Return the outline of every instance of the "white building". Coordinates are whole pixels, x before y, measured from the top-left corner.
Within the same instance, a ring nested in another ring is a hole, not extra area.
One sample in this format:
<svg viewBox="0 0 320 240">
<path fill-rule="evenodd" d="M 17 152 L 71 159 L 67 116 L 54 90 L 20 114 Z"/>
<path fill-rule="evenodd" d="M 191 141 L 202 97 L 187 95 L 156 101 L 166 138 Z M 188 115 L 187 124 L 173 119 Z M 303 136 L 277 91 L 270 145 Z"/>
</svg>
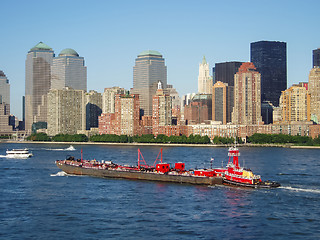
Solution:
<svg viewBox="0 0 320 240">
<path fill-rule="evenodd" d="M 205 56 L 204 55 L 202 63 L 199 64 L 199 68 L 198 85 L 198 93 L 203 94 L 212 94 L 213 79 L 211 75 L 210 77 L 209 65 L 206 60 Z"/>
</svg>

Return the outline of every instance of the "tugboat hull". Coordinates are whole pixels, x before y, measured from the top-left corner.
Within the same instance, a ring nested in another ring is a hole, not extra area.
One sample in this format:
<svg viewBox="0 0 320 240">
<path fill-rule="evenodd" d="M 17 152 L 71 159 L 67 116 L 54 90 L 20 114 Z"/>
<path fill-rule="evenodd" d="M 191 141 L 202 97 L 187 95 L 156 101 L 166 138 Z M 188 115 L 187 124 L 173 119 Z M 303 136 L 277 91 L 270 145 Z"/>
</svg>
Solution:
<svg viewBox="0 0 320 240">
<path fill-rule="evenodd" d="M 267 189 L 271 188 L 275 188 L 280 187 L 280 184 L 276 182 L 265 181 L 257 183 L 258 184 L 250 184 L 238 182 L 232 181 L 225 179 L 223 179 L 223 183 L 229 185 L 239 186 L 242 187 L 259 188 L 267 188 Z"/>
</svg>

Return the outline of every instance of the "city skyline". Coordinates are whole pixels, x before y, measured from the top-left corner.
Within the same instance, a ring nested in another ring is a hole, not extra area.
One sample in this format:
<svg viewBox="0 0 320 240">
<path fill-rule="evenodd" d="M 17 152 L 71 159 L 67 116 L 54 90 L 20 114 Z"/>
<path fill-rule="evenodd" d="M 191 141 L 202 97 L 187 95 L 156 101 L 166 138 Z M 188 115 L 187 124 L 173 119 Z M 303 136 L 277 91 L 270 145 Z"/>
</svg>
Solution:
<svg viewBox="0 0 320 240">
<path fill-rule="evenodd" d="M 89 3 L 84 1 L 69 1 L 65 3 L 58 1 L 53 5 L 45 2 L 33 1 L 17 3 L 8 1 L 1 4 L 5 11 L 1 14 L 5 20 L 2 26 L 3 34 L 1 47 L 0 69 L 7 75 L 11 88 L 11 113 L 22 119 L 22 98 L 24 94 L 25 72 L 25 57 L 29 49 L 41 41 L 49 45 L 57 54 L 66 48 L 76 49 L 80 56 L 85 58 L 88 71 L 88 90 L 95 90 L 102 93 L 104 88 L 117 86 L 129 89 L 133 86 L 133 73 L 132 69 L 136 56 L 141 52 L 147 50 L 155 50 L 161 52 L 168 68 L 168 84 L 172 84 L 177 90 L 180 96 L 187 93 L 197 92 L 198 67 L 204 54 L 211 67 L 216 63 L 230 61 L 239 61 L 248 62 L 250 58 L 250 43 L 263 40 L 272 41 L 282 41 L 287 43 L 288 77 L 288 89 L 292 84 L 308 80 L 308 75 L 312 67 L 312 51 L 320 47 L 319 37 L 320 33 L 314 29 L 312 23 L 317 21 L 317 10 L 320 4 L 318 1 L 308 1 L 307 4 L 299 1 L 263 1 L 259 2 L 249 1 L 245 3 L 234 1 L 228 1 L 223 3 L 214 1 L 205 1 L 200 4 L 190 1 L 165 1 L 157 3 L 142 1 L 119 3 L 98 1 Z M 38 12 L 30 15 L 29 12 Z"/>
</svg>

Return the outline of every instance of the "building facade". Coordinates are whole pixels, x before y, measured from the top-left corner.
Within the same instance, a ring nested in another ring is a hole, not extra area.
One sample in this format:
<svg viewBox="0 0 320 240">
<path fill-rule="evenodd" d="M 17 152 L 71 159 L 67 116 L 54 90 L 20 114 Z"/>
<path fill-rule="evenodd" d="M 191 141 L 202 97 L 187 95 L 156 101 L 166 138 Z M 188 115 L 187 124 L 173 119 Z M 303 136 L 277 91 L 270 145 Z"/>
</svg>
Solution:
<svg viewBox="0 0 320 240">
<path fill-rule="evenodd" d="M 139 54 L 135 61 L 135 65 L 133 68 L 133 88 L 131 91 L 132 94 L 139 94 L 140 104 L 141 111 L 142 115 L 152 115 L 152 98 L 155 94 L 157 89 L 157 85 L 159 81 L 162 83 L 163 89 L 167 89 L 167 68 L 165 65 L 165 61 L 160 52 L 148 50 L 143 52 Z"/>
<path fill-rule="evenodd" d="M 320 67 L 320 48 L 313 50 L 313 66 L 311 67 Z"/>
<path fill-rule="evenodd" d="M 141 134 L 140 119 L 140 103 L 138 94 L 116 94 L 115 101 L 115 113 L 103 113 L 99 118 L 99 134 L 107 134 L 126 135 L 131 136 Z"/>
<path fill-rule="evenodd" d="M 295 86 L 293 86 L 288 89 L 282 92 L 279 103 L 281 110 L 281 123 L 287 123 L 303 121 L 310 121 L 310 95 L 305 87 Z"/>
<path fill-rule="evenodd" d="M 204 123 L 204 122 L 212 119 L 212 95 L 210 94 L 196 94 L 192 99 L 189 104 L 184 107 L 184 120 L 188 125 L 191 124 L 195 124 Z"/>
<path fill-rule="evenodd" d="M 219 121 L 223 124 L 225 124 L 231 122 L 231 116 L 233 108 L 234 102 L 234 87 L 220 81 L 218 81 L 214 84 L 212 92 L 212 120 L 215 121 Z"/>
<path fill-rule="evenodd" d="M 40 41 L 35 47 L 31 48 L 27 55 L 26 61 L 25 90 L 25 130 L 30 131 L 33 123 L 40 122 L 47 122 L 47 93 L 49 92 L 51 85 L 51 69 L 52 61 L 54 54 L 53 49 Z"/>
<path fill-rule="evenodd" d="M 158 136 L 159 132 L 158 130 L 160 126 L 168 126 L 172 125 L 172 103 L 171 96 L 164 94 L 163 89 L 158 89 L 155 96 L 153 98 L 153 102 L 152 123 L 153 134 Z"/>
<path fill-rule="evenodd" d="M 114 113 L 115 111 L 115 98 L 116 94 L 125 94 L 126 90 L 123 88 L 117 87 L 113 87 L 111 88 L 106 88 L 105 87 L 104 92 L 102 95 L 102 112 L 105 113 Z"/>
<path fill-rule="evenodd" d="M 311 118 L 314 122 L 319 123 L 320 121 L 320 67 L 316 67 L 312 68 L 309 74 L 309 79 L 308 88 L 309 92 L 311 95 L 310 105 L 311 107 L 310 112 L 311 110 Z"/>
<path fill-rule="evenodd" d="M 53 136 L 59 134 L 77 134 L 77 131 L 84 131 L 86 128 L 86 120 L 85 97 L 85 92 L 82 90 L 75 90 L 71 88 L 66 88 L 64 89 L 53 89 L 49 91 L 48 96 L 48 125 L 47 132 L 49 136 Z"/>
<path fill-rule="evenodd" d="M 84 64 L 84 58 L 79 56 L 79 54 L 73 49 L 68 48 L 61 51 L 58 57 L 53 58 L 52 62 L 51 71 L 51 89 L 62 89 L 66 87 L 72 88 L 74 89 L 87 91 L 87 68 Z"/>
<path fill-rule="evenodd" d="M 234 96 L 234 106 L 232 114 L 232 123 L 235 124 L 249 125 L 256 124 L 262 124 L 261 111 L 261 106 L 260 83 L 260 73 L 256 69 L 253 63 L 248 62 L 242 64 L 238 71 L 235 75 Z"/>
<path fill-rule="evenodd" d="M 212 92 L 213 80 L 211 76 L 210 77 L 209 66 L 209 62 L 208 64 L 204 55 L 202 63 L 199 64 L 199 68 L 198 83 L 198 93 L 203 94 L 211 94 Z"/>
<path fill-rule="evenodd" d="M 261 101 L 267 101 L 271 102 L 275 106 L 279 106 L 279 99 L 282 91 L 287 90 L 287 63 L 286 44 L 285 42 L 271 41 L 259 41 L 251 43 L 251 62 L 256 66 L 257 70 L 261 75 Z"/>
<path fill-rule="evenodd" d="M 1 133 L 5 132 L 7 133 L 12 131 L 13 129 L 13 127 L 9 124 L 10 114 L 10 105 L 6 103 L 2 102 L 4 103 L 0 103 L 0 135 L 1 137 Z"/>
<path fill-rule="evenodd" d="M 116 129 L 118 129 L 118 135 L 128 135 L 130 136 L 137 135 L 139 130 L 140 111 L 139 95 L 135 94 L 130 94 L 132 95 L 117 95 L 116 98 L 115 112 L 116 114 Z"/>
</svg>

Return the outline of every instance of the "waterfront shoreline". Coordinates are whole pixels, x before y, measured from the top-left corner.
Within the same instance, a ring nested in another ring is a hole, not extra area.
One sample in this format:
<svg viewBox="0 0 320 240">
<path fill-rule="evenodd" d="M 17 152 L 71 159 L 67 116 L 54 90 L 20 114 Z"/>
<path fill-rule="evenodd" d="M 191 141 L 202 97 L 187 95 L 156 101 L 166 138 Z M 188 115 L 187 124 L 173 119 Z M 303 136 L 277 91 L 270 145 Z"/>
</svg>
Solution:
<svg viewBox="0 0 320 240">
<path fill-rule="evenodd" d="M 122 146 L 149 146 L 172 147 L 229 147 L 234 145 L 232 144 L 187 144 L 165 143 L 123 143 L 101 142 L 69 142 L 35 141 L 22 141 L 4 140 L 0 140 L 0 144 L 3 143 L 8 143 L 31 144 L 50 144 L 83 145 L 99 145 Z M 300 146 L 289 144 L 256 144 L 247 143 L 243 144 L 239 144 L 236 146 L 241 147 L 275 147 L 282 148 L 303 149 L 320 149 L 320 146 Z"/>
</svg>

